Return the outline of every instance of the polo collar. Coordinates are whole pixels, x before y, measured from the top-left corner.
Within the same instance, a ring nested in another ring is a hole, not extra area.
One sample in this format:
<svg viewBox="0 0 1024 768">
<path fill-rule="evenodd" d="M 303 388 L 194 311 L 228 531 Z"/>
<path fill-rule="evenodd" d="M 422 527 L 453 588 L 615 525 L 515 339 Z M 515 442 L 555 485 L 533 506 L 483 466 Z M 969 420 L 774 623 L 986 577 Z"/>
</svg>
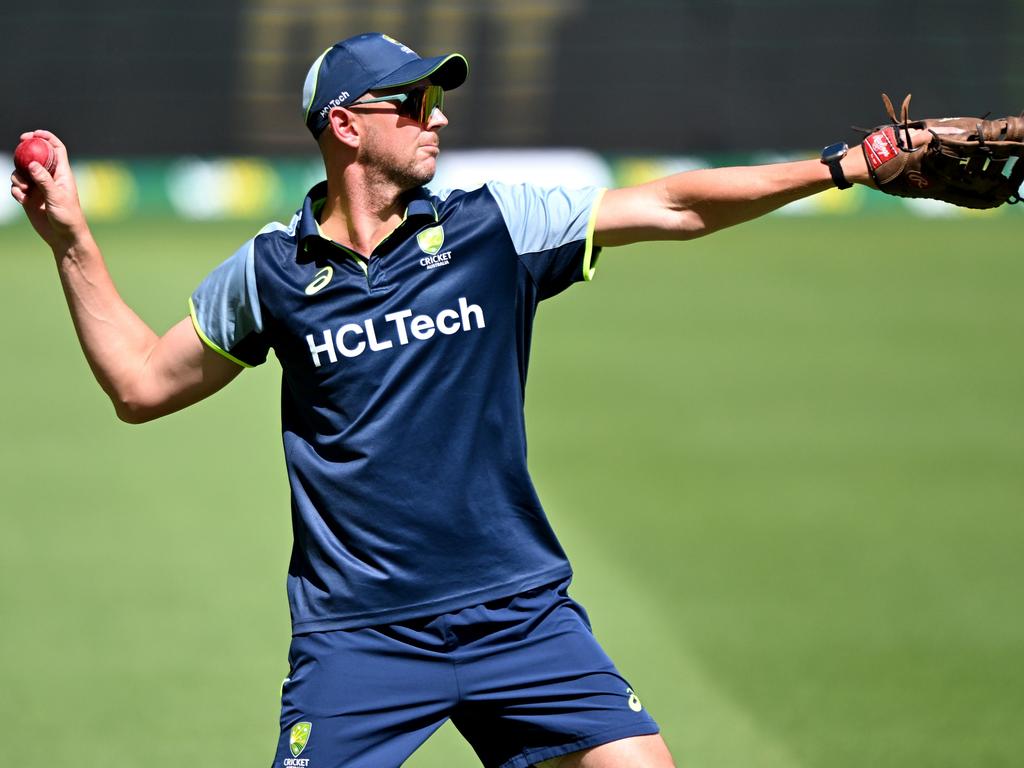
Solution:
<svg viewBox="0 0 1024 768">
<path fill-rule="evenodd" d="M 324 239 L 320 232 L 316 215 L 327 195 L 327 182 L 323 181 L 312 187 L 304 199 L 298 224 L 298 234 L 300 246 L 310 238 Z M 411 198 L 406 207 L 403 218 L 398 227 L 403 227 L 409 220 L 428 218 L 433 221 L 438 221 L 438 213 L 431 200 L 428 191 L 423 187 L 419 187 L 411 193 Z"/>
</svg>

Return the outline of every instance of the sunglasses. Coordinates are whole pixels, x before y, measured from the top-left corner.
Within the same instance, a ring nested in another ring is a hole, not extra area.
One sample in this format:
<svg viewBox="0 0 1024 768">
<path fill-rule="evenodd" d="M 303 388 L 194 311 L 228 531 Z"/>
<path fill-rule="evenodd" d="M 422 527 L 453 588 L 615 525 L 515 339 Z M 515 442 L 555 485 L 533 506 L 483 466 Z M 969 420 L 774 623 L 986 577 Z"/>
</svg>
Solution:
<svg viewBox="0 0 1024 768">
<path fill-rule="evenodd" d="M 431 85 L 412 90 L 407 92 L 360 100 L 348 105 L 348 108 L 383 102 L 394 102 L 398 104 L 397 111 L 399 115 L 415 120 L 424 125 L 428 123 L 435 108 L 443 110 L 444 98 L 444 90 L 441 86 Z"/>
</svg>

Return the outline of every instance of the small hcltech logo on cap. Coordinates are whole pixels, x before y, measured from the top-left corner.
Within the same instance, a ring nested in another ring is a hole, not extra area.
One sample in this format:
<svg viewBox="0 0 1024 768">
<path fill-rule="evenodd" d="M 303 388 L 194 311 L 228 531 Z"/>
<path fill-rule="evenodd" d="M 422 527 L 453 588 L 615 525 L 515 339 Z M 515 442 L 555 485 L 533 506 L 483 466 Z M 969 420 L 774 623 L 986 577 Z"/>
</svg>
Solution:
<svg viewBox="0 0 1024 768">
<path fill-rule="evenodd" d="M 439 225 L 425 230 L 417 234 L 417 241 L 422 251 L 430 255 L 434 255 L 439 252 L 444 243 L 444 232 L 442 226 Z"/>
<path fill-rule="evenodd" d="M 311 726 L 311 722 L 299 722 L 292 727 L 289 738 L 289 748 L 293 757 L 298 757 L 307 745 L 310 736 Z"/>
</svg>

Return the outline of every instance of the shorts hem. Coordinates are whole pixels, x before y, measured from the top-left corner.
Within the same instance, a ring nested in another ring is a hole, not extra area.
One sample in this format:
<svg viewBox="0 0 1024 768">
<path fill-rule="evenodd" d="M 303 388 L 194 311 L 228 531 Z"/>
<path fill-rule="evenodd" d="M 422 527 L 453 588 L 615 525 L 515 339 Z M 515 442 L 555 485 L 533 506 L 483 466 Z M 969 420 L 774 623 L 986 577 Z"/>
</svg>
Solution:
<svg viewBox="0 0 1024 768">
<path fill-rule="evenodd" d="M 661 732 L 657 724 L 650 721 L 607 730 L 596 733 L 569 743 L 556 746 L 524 750 L 522 753 L 501 764 L 496 768 L 526 768 L 539 762 L 631 737 L 657 734 Z"/>
</svg>

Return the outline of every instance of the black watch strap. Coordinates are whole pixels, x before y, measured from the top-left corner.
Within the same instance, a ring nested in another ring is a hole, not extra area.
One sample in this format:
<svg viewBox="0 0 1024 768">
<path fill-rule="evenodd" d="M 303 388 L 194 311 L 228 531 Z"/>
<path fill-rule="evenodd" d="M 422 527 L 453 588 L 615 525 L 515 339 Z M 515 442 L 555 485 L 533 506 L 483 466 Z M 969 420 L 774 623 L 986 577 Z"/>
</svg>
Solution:
<svg viewBox="0 0 1024 768">
<path fill-rule="evenodd" d="M 822 150 L 821 157 L 821 162 L 828 166 L 834 183 L 838 189 L 847 189 L 853 186 L 846 178 L 842 169 L 841 162 L 848 152 L 849 148 L 846 143 L 840 142 L 826 147 Z"/>
</svg>

